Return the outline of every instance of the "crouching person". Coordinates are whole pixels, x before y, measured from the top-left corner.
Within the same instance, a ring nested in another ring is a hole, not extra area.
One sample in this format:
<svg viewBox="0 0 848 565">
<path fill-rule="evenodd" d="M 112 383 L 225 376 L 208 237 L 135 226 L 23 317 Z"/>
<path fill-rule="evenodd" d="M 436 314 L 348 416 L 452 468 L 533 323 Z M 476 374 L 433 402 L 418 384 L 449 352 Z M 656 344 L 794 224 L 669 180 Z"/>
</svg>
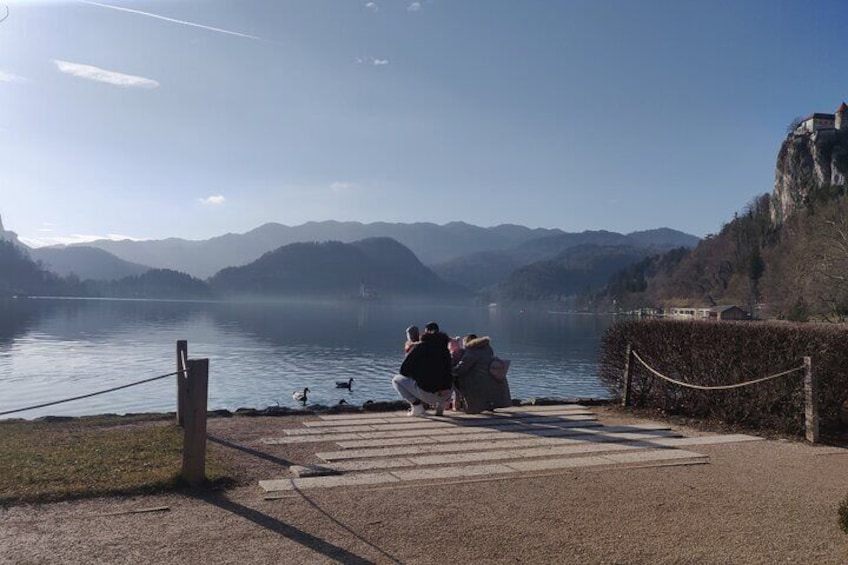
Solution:
<svg viewBox="0 0 848 565">
<path fill-rule="evenodd" d="M 490 370 L 494 354 L 489 337 L 479 337 L 474 334 L 469 334 L 464 341 L 464 352 L 458 364 L 453 367 L 452 373 L 455 378 L 457 390 L 464 397 L 466 413 L 479 413 L 485 410 L 511 406 L 512 402 L 508 384 L 504 375 L 501 379 L 496 379 L 491 375 Z"/>
<path fill-rule="evenodd" d="M 431 322 L 426 325 L 419 342 L 412 347 L 406 356 L 400 368 L 400 374 L 393 378 L 392 384 L 402 398 L 410 403 L 409 416 L 422 416 L 425 411 L 424 403 L 436 407 L 436 415 L 441 415 L 445 404 L 451 397 L 452 380 L 451 371 L 451 357 L 447 347 L 449 339 L 447 335 L 441 332 L 437 323 Z"/>
</svg>

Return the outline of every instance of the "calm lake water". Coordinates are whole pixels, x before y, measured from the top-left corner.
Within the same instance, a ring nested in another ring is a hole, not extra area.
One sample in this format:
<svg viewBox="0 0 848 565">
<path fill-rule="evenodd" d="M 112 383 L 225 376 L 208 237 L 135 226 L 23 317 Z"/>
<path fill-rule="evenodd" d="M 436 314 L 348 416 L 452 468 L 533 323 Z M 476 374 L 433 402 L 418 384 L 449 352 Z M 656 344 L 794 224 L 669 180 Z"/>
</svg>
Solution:
<svg viewBox="0 0 848 565">
<path fill-rule="evenodd" d="M 434 319 L 451 335 L 490 335 L 497 355 L 512 359 L 509 380 L 513 397 L 566 396 L 608 397 L 596 376 L 596 361 L 600 336 L 613 320 L 609 317 L 523 311 L 516 309 L 461 306 L 431 306 L 396 303 L 267 303 L 261 304 L 98 300 L 20 299 L 0 301 L 0 412 L 94 392 L 171 372 L 175 370 L 175 341 L 187 339 L 190 358 L 210 358 L 209 409 L 235 409 L 240 407 L 301 406 L 290 398 L 294 390 L 310 387 L 309 404 L 337 404 L 341 398 L 354 405 L 369 400 L 397 400 L 389 381 L 401 364 L 405 328 L 412 323 L 421 326 Z M 175 410 L 175 386 L 172 377 L 100 396 L 2 417 L 33 418 L 46 415 L 82 415 Z M 335 381 L 354 377 L 353 391 L 335 389 Z"/>
</svg>

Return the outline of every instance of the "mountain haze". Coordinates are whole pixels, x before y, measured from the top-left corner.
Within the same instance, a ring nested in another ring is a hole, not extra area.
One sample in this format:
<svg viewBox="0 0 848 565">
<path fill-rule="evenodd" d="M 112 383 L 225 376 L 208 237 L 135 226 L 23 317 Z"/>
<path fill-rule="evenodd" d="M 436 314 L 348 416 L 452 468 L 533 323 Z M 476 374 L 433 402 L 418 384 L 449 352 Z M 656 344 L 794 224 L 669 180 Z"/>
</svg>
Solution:
<svg viewBox="0 0 848 565">
<path fill-rule="evenodd" d="M 139 275 L 149 270 L 147 266 L 125 261 L 104 250 L 92 247 L 82 246 L 74 247 L 45 247 L 33 249 L 29 251 L 31 257 L 43 264 L 45 268 L 63 277 L 74 274 L 81 280 L 96 280 L 111 281 L 134 275 Z"/>
<path fill-rule="evenodd" d="M 582 246 L 594 246 L 587 249 L 595 249 L 599 255 L 605 255 L 610 248 L 617 246 L 626 247 L 645 251 L 642 255 L 661 252 L 680 247 L 694 247 L 699 240 L 697 237 L 667 228 L 637 232 L 624 235 L 619 233 L 606 231 L 585 231 L 581 233 L 564 233 L 544 236 L 527 241 L 514 248 L 472 254 L 432 266 L 433 270 L 445 280 L 462 285 L 469 289 L 478 290 L 493 286 L 506 280 L 516 270 L 534 263 L 553 259 L 570 249 Z"/>
<path fill-rule="evenodd" d="M 558 234 L 562 230 L 534 229 L 521 226 L 507 225 L 484 228 L 460 222 L 438 225 L 430 223 L 370 223 L 326 221 L 307 223 L 292 227 L 274 223 L 268 223 L 243 234 L 228 234 L 201 241 L 194 241 L 175 238 L 160 240 L 137 241 L 125 240 L 120 241 L 100 240 L 84 244 L 105 250 L 129 262 L 182 271 L 198 277 L 207 277 L 226 267 L 244 265 L 279 247 L 295 242 L 326 241 L 352 242 L 372 237 L 389 237 L 410 248 L 424 264 L 433 264 L 473 252 L 511 247 L 540 236 Z"/>
<path fill-rule="evenodd" d="M 193 241 L 175 238 L 160 240 L 138 241 L 125 240 L 121 241 L 101 240 L 84 244 L 105 250 L 128 262 L 181 271 L 203 279 L 226 267 L 244 265 L 282 246 L 298 242 L 325 241 L 353 242 L 373 237 L 389 237 L 409 248 L 425 265 L 436 265 L 476 253 L 512 249 L 526 243 L 530 245 L 526 252 L 537 253 L 519 264 L 550 257 L 566 247 L 583 243 L 612 244 L 627 236 L 610 232 L 585 232 L 581 234 L 569 234 L 558 229 L 531 228 L 507 224 L 486 228 L 458 222 L 441 225 L 426 223 L 405 224 L 380 222 L 372 223 L 326 221 L 308 223 L 292 227 L 274 223 L 268 223 L 243 234 L 228 234 L 201 241 Z M 535 250 L 534 240 L 548 241 L 544 238 L 552 238 L 549 251 Z M 668 237 L 684 238 L 691 242 L 698 240 L 693 236 L 669 230 Z"/>
<path fill-rule="evenodd" d="M 574 298 L 579 294 L 603 285 L 614 274 L 627 266 L 642 260 L 650 253 L 646 248 L 638 248 L 627 245 L 607 245 L 581 244 L 565 250 L 552 259 L 533 263 L 517 270 L 497 289 L 498 299 L 513 301 L 555 300 L 560 301 Z"/>
</svg>

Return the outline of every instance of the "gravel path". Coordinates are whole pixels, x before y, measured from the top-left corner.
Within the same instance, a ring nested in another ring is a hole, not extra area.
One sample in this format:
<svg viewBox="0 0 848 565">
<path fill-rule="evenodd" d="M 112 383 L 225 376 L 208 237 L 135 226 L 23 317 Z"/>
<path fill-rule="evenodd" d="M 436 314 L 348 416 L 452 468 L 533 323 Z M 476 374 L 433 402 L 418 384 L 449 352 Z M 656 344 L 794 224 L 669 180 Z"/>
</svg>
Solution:
<svg viewBox="0 0 848 565">
<path fill-rule="evenodd" d="M 505 478 L 302 491 L 267 500 L 255 482 L 281 476 L 290 463 L 312 463 L 320 445 L 263 445 L 259 438 L 280 435 L 280 428 L 301 426 L 304 417 L 212 419 L 208 426 L 214 449 L 226 455 L 239 469 L 240 486 L 224 492 L 99 499 L 0 509 L 0 563 L 185 564 L 206 563 L 687 563 L 822 563 L 848 563 L 848 539 L 837 526 L 837 507 L 848 491 L 848 450 L 780 440 L 699 446 L 696 451 L 710 455 L 709 465 L 565 470 L 551 474 Z M 600 407 L 601 422 L 612 425 L 645 421 Z M 703 432 L 674 426 L 688 437 Z"/>
</svg>

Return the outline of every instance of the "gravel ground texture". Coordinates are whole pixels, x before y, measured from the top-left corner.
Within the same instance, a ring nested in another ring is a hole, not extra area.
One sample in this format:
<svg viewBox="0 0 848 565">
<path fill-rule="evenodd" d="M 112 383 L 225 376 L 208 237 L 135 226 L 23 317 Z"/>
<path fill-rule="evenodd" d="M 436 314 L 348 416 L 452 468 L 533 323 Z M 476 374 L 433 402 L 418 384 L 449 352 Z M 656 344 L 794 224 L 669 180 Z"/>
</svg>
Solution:
<svg viewBox="0 0 848 565">
<path fill-rule="evenodd" d="M 281 428 L 299 427 L 308 416 L 214 418 L 209 421 L 210 442 L 237 468 L 238 485 L 223 492 L 184 492 L 149 496 L 104 498 L 0 509 L 0 563 L 41 564 L 351 563 L 496 563 L 702 564 L 848 563 L 848 538 L 837 526 L 837 507 L 848 491 L 848 450 L 779 439 L 744 443 L 696 446 L 691 450 L 710 455 L 708 465 L 587 468 L 500 478 L 309 490 L 268 497 L 257 485 L 257 480 L 284 477 L 289 464 L 317 463 L 313 453 L 334 446 L 317 444 L 264 445 L 260 438 L 281 436 Z M 604 424 L 634 423 L 646 420 L 610 407 L 594 408 Z M 704 430 L 674 424 L 676 430 L 688 436 L 704 435 Z"/>
</svg>

